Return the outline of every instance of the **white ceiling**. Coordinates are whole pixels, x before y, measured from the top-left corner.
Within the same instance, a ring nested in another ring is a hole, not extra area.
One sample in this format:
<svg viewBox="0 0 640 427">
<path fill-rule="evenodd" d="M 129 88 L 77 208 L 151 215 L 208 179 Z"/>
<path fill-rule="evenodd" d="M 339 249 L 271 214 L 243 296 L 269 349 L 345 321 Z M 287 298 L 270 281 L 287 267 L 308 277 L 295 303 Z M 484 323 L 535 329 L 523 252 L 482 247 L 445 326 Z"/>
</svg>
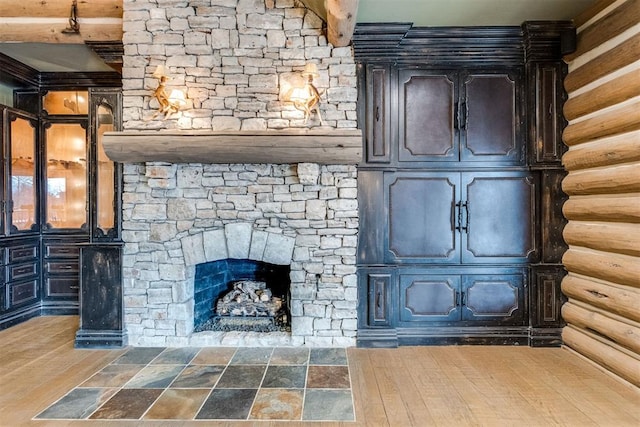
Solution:
<svg viewBox="0 0 640 427">
<path fill-rule="evenodd" d="M 357 23 L 390 22 L 411 22 L 416 26 L 518 26 L 528 20 L 570 20 L 574 18 L 588 7 L 596 2 L 596 0 L 359 0 Z"/>
</svg>

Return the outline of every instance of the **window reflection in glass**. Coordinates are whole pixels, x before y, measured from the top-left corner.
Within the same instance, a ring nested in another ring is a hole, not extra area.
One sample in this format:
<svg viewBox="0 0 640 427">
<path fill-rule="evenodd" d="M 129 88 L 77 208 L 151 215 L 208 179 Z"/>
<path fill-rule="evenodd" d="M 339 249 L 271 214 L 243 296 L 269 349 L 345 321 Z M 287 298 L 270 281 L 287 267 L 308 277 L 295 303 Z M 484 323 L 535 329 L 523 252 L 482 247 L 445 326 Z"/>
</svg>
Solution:
<svg viewBox="0 0 640 427">
<path fill-rule="evenodd" d="M 86 145 L 86 133 L 80 124 L 63 124 L 57 123 L 50 126 L 46 131 L 46 160 L 47 216 L 46 221 L 49 226 L 55 228 L 80 228 L 86 224 L 86 203 L 87 185 L 86 160 L 87 156 Z"/>
<path fill-rule="evenodd" d="M 36 203 L 35 178 L 35 130 L 30 121 L 22 118 L 16 118 L 11 124 L 11 199 L 13 203 L 13 208 L 11 214 L 11 224 L 13 230 L 29 230 L 35 222 Z"/>
<path fill-rule="evenodd" d="M 50 91 L 43 97 L 43 106 L 48 114 L 79 115 L 86 115 L 88 112 L 88 91 Z"/>
<path fill-rule="evenodd" d="M 108 106 L 101 105 L 98 107 L 97 116 L 98 123 L 97 130 L 97 182 L 96 186 L 97 190 L 97 228 L 106 234 L 109 230 L 114 228 L 115 222 L 114 206 L 115 190 L 115 164 L 106 155 L 103 145 L 103 136 L 105 132 L 111 131 L 115 130 L 114 125 L 114 119 L 112 111 Z"/>
</svg>

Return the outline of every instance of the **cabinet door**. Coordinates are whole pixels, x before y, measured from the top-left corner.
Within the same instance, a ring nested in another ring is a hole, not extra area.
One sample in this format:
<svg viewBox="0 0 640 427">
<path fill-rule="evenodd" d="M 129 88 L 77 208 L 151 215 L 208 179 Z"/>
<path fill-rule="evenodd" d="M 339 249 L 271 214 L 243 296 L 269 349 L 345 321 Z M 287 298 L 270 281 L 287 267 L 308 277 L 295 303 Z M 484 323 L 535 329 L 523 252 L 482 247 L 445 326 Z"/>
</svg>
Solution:
<svg viewBox="0 0 640 427">
<path fill-rule="evenodd" d="M 536 206 L 535 199 L 536 188 L 533 176 L 525 172 L 509 172 L 482 172 L 462 174 L 463 202 L 461 207 L 463 219 L 462 234 L 462 262 L 467 263 L 526 262 L 535 255 L 536 244 L 534 220 Z"/>
<path fill-rule="evenodd" d="M 390 159 L 390 86 L 391 82 L 390 77 L 390 66 L 384 66 L 372 65 L 367 67 L 366 76 L 367 94 L 366 117 L 366 161 L 369 163 L 388 163 Z"/>
<path fill-rule="evenodd" d="M 515 73 L 492 74 L 478 73 L 462 74 L 463 93 L 458 113 L 458 119 L 462 133 L 461 161 L 508 161 L 519 162 L 523 160 L 523 145 L 520 140 L 520 127 L 518 101 L 516 96 L 519 79 Z"/>
<path fill-rule="evenodd" d="M 468 275 L 462 277 L 462 320 L 500 322 L 512 324 L 518 324 L 524 322 L 524 279 L 522 274 L 493 274 L 489 275 Z"/>
<path fill-rule="evenodd" d="M 458 135 L 454 125 L 454 112 L 456 108 L 457 91 L 455 83 L 456 79 L 455 74 L 443 72 L 420 70 L 399 70 L 399 158 L 400 162 L 439 161 L 459 161 L 459 146 L 457 140 Z"/>
<path fill-rule="evenodd" d="M 400 321 L 459 321 L 461 314 L 459 303 L 460 293 L 460 277 L 455 275 L 421 274 L 400 274 L 399 279 Z"/>
<path fill-rule="evenodd" d="M 412 262 L 432 263 L 459 262 L 459 243 L 460 235 L 455 231 L 454 218 L 455 206 L 460 197 L 459 184 L 460 175 L 456 173 L 408 173 L 392 173 L 385 175 L 385 204 L 387 208 L 388 220 L 386 228 L 388 233 L 387 238 L 386 261 L 395 263 Z"/>
</svg>

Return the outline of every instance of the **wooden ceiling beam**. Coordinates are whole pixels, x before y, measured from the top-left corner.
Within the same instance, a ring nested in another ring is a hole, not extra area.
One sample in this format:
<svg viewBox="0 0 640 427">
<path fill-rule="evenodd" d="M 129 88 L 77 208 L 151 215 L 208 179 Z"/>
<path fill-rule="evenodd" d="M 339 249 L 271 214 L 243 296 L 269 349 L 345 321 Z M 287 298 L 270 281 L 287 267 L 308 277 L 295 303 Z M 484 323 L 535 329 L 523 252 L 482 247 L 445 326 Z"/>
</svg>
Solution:
<svg viewBox="0 0 640 427">
<path fill-rule="evenodd" d="M 57 18 L 69 18 L 72 4 L 72 0 L 43 1 L 44 0 L 21 0 L 19 1 L 0 1 L 0 17 L 8 18 L 13 17 Z M 77 4 L 78 18 L 122 18 L 123 12 L 123 4 L 122 0 L 78 0 Z"/>
<path fill-rule="evenodd" d="M 321 18 L 327 22 L 327 39 L 334 47 L 344 47 L 350 44 L 354 31 L 356 23 L 356 18 L 359 0 L 301 0 L 304 5 L 315 13 Z"/>
</svg>

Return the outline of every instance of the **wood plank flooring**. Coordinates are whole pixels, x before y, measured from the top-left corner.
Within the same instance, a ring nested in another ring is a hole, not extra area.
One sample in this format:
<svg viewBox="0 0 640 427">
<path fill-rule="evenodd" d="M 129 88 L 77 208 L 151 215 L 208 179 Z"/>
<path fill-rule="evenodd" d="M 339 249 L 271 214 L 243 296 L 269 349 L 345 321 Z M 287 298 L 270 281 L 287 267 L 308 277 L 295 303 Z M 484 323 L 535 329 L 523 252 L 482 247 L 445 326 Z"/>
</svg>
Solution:
<svg viewBox="0 0 640 427">
<path fill-rule="evenodd" d="M 348 354 L 356 416 L 356 423 L 289 422 L 286 426 L 372 426 L 617 426 L 640 426 L 640 390 L 616 380 L 567 350 L 554 348 L 462 346 L 441 347 L 404 347 L 396 349 L 349 349 Z M 37 318 L 0 332 L 0 426 L 114 426 L 113 421 L 37 421 L 32 418 L 66 393 L 122 354 L 124 350 L 76 350 L 72 346 L 79 319 L 73 316 Z M 212 425 L 224 427 L 255 425 L 266 427 L 282 426 L 283 422 L 227 422 L 205 423 L 194 421 L 162 422 L 118 421 L 117 426 L 195 426 Z"/>
</svg>

